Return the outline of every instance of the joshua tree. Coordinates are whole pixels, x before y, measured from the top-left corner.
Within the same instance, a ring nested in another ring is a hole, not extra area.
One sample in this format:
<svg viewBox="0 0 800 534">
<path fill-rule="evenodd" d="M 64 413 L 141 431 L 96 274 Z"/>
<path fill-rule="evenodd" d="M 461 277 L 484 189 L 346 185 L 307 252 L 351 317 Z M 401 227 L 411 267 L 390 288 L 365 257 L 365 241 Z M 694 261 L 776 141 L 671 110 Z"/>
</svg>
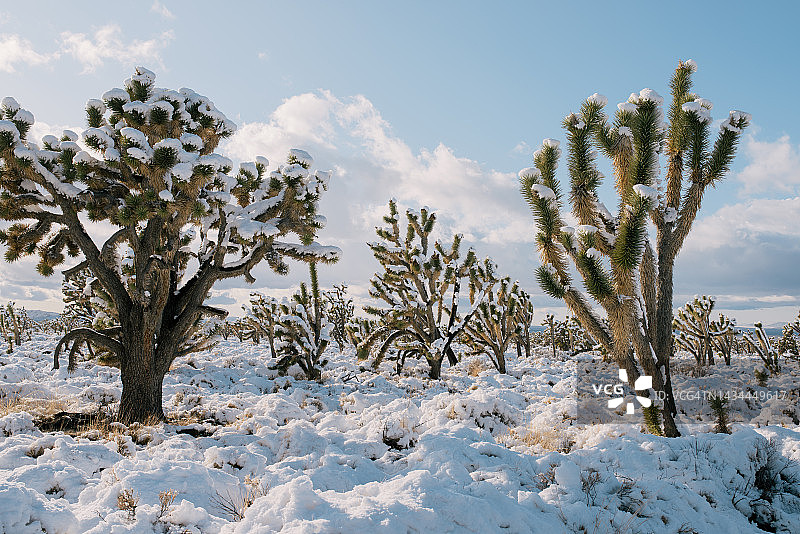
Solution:
<svg viewBox="0 0 800 534">
<path fill-rule="evenodd" d="M 627 373 L 631 386 L 642 373 L 653 377 L 653 387 L 667 397 L 662 410 L 665 434 L 679 436 L 673 417 L 676 411 L 670 383 L 669 363 L 672 351 L 673 264 L 696 218 L 705 190 L 721 181 L 728 170 L 743 128 L 749 124 L 749 115 L 735 110 L 723 121 L 714 145 L 710 148 L 711 102 L 691 93 L 691 76 L 697 66 L 692 60 L 680 62 L 671 80 L 672 101 L 667 111 L 667 124 L 663 124 L 662 99 L 656 92 L 646 88 L 619 105 L 612 123 L 603 111 L 608 99 L 595 93 L 584 102 L 579 113 L 572 113 L 563 120 L 567 140 L 570 183 L 569 202 L 578 227 L 567 227 L 561 214 L 563 199 L 555 172 L 560 153 L 558 141 L 547 140 L 534 156 L 535 167 L 520 171 L 522 192 L 529 203 L 539 227 L 537 242 L 542 262 L 536 276 L 543 290 L 554 298 L 563 299 L 582 324 Z M 597 149 L 612 161 L 619 212 L 613 216 L 598 197 L 598 189 L 603 177 L 596 167 Z M 604 326 L 589 300 L 573 283 L 567 258 L 574 264 L 590 296 L 606 311 L 609 327 Z M 666 156 L 666 184 L 661 187 L 659 154 Z M 648 217 L 655 228 L 655 248 L 648 238 Z"/>
<path fill-rule="evenodd" d="M 471 321 L 465 327 L 466 341 L 473 354 L 486 353 L 494 366 L 501 374 L 506 372 L 505 352 L 517 332 L 519 296 L 519 287 L 517 282 L 512 284 L 509 277 L 497 278 L 495 274 L 496 265 L 487 258 L 482 264 L 478 264 L 473 268 L 470 279 L 470 302 L 476 309 Z"/>
<path fill-rule="evenodd" d="M 4 307 L 0 307 L 0 334 L 6 341 L 8 346 L 7 353 L 12 353 L 14 345 L 20 346 L 23 341 L 23 334 L 27 332 L 30 340 L 30 330 L 32 326 L 32 322 L 29 318 L 24 308 L 16 308 L 14 302 L 10 302 Z"/>
<path fill-rule="evenodd" d="M 64 253 L 83 257 L 79 265 L 88 268 L 117 309 L 120 325 L 115 331 L 102 332 L 85 327 L 68 331 L 62 343 L 86 340 L 119 356 L 123 388 L 118 417 L 123 422 L 142 421 L 151 416 L 162 418 L 162 381 L 175 357 L 199 348 L 194 334 L 205 316 L 226 316 L 225 311 L 203 304 L 216 280 L 242 277 L 252 283 L 252 269 L 264 259 L 278 274 L 288 271 L 284 258 L 334 262 L 339 249 L 284 241 L 289 233 L 305 238 L 322 224 L 315 210 L 331 173 L 309 171 L 312 161 L 305 151 L 291 150 L 287 163 L 269 173 L 267 159 L 242 163 L 234 175 L 232 162 L 214 151 L 220 140 L 232 134 L 235 126 L 206 98 L 188 89 L 174 91 L 155 87 L 153 73 L 140 67 L 124 85 L 86 103 L 88 127 L 81 136 L 87 150 L 82 150 L 76 134 L 66 130 L 60 138 L 44 136 L 41 148 L 26 137 L 34 118 L 12 98 L 3 98 L 0 126 L 0 219 L 15 222 L 0 235 L 7 247 L 5 258 L 10 262 L 26 255 L 39 254 L 38 272 L 49 276 L 65 259 Z M 98 245 L 87 228 L 86 219 L 115 228 L 111 235 Z"/>
<path fill-rule="evenodd" d="M 517 310 L 517 319 L 515 335 L 515 343 L 518 357 L 522 359 L 523 351 L 526 358 L 530 358 L 531 352 L 531 328 L 533 324 L 534 314 L 534 306 L 529 294 L 520 288 Z"/>
<path fill-rule="evenodd" d="M 704 295 L 700 297 L 695 297 L 693 301 L 686 303 L 683 307 L 678 309 L 678 315 L 673 320 L 673 328 L 675 332 L 675 342 L 678 347 L 688 351 L 694 355 L 698 366 L 713 365 L 713 341 L 714 333 L 711 329 L 710 315 L 715 305 L 715 298 Z"/>
<path fill-rule="evenodd" d="M 347 284 L 334 285 L 332 290 L 324 292 L 324 296 L 327 302 L 327 313 L 328 319 L 331 324 L 331 336 L 336 342 L 339 347 L 339 352 L 343 351 L 348 338 L 347 333 L 347 326 L 353 317 L 354 311 L 354 305 L 352 299 L 347 297 Z"/>
<path fill-rule="evenodd" d="M 721 313 L 718 320 L 711 321 L 709 325 L 712 346 L 722 355 L 726 365 L 731 365 L 731 355 L 737 344 L 736 339 L 737 332 L 735 326 L 735 319 L 731 319 Z"/>
<path fill-rule="evenodd" d="M 299 292 L 292 296 L 291 301 L 281 305 L 281 315 L 275 328 L 279 340 L 275 347 L 278 353 L 277 369 L 285 373 L 291 365 L 298 364 L 304 372 L 309 380 L 320 380 L 321 370 L 328 362 L 321 358 L 330 342 L 330 325 L 326 318 L 326 302 L 321 299 L 315 262 L 309 264 L 311 279 L 311 291 L 309 292 L 305 282 L 301 284 Z"/>
<path fill-rule="evenodd" d="M 242 306 L 246 314 L 245 319 L 249 325 L 250 333 L 250 337 L 257 343 L 261 337 L 266 337 L 269 345 L 272 357 L 276 357 L 275 346 L 275 328 L 281 313 L 279 303 L 275 298 L 256 292 L 250 294 L 250 306 Z"/>
<path fill-rule="evenodd" d="M 768 336 L 764 330 L 762 323 L 758 322 L 754 324 L 754 331 L 752 334 L 748 332 L 743 333 L 744 340 L 748 347 L 756 353 L 762 360 L 770 374 L 776 374 L 780 372 L 779 353 L 772 344 Z"/>
<path fill-rule="evenodd" d="M 800 313 L 798 319 L 791 323 L 789 323 L 783 327 L 782 336 L 778 343 L 778 352 L 781 354 L 797 356 L 799 352 L 797 341 L 794 334 L 800 335 Z"/>
<path fill-rule="evenodd" d="M 542 323 L 542 326 L 546 327 L 549 334 L 550 341 L 552 352 L 552 356 L 554 360 L 556 357 L 556 332 L 555 327 L 556 323 L 555 318 L 553 314 L 547 314 L 545 319 Z"/>
<path fill-rule="evenodd" d="M 381 338 L 382 342 L 373 365 L 377 366 L 392 345 L 400 351 L 401 362 L 407 355 L 426 358 L 430 366 L 430 378 L 439 378 L 442 360 L 446 354 L 450 364 L 455 365 L 458 361 L 449 343 L 461 332 L 453 330 L 456 325 L 458 282 L 469 274 L 469 270 L 476 261 L 475 253 L 470 249 L 463 261 L 459 262 L 461 235 L 454 236 L 450 249 L 446 251 L 440 242 L 431 243 L 429 237 L 434 227 L 436 216 L 424 208 L 418 212 L 409 209 L 406 213 L 407 229 L 404 237 L 401 233 L 396 203 L 393 199 L 389 204 L 389 215 L 383 218 L 390 227 L 375 229 L 382 242 L 368 244 L 385 272 L 374 275 L 369 295 L 386 303 L 389 308 L 365 307 L 366 312 L 379 318 L 381 325 L 358 346 L 359 359 L 366 358 L 372 345 Z M 448 308 L 447 295 L 452 286 L 452 300 Z"/>
</svg>

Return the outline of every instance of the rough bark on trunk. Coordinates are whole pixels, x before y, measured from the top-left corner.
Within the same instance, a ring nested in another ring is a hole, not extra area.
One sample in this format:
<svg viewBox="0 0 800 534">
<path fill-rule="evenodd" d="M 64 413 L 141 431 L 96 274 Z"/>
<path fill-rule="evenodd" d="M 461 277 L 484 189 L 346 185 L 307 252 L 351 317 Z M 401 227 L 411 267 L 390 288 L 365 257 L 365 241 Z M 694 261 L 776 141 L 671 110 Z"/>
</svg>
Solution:
<svg viewBox="0 0 800 534">
<path fill-rule="evenodd" d="M 117 418 L 121 423 L 143 422 L 148 419 L 155 418 L 161 420 L 165 419 L 162 403 L 162 385 L 165 374 L 156 369 L 152 348 L 140 345 L 128 346 L 125 353 L 121 359 L 122 394 Z"/>
<path fill-rule="evenodd" d="M 439 379 L 441 375 L 441 370 L 443 358 L 441 356 L 435 360 L 428 360 L 430 366 L 429 373 L 429 377 L 432 379 Z"/>
</svg>

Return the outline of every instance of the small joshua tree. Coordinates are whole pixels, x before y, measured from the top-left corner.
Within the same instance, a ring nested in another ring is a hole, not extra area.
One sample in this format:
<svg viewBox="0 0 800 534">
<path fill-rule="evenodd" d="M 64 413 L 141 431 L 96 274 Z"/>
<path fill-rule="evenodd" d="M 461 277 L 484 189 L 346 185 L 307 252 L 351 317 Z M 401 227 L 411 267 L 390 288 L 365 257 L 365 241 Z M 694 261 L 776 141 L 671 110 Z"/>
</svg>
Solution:
<svg viewBox="0 0 800 534">
<path fill-rule="evenodd" d="M 332 290 L 324 292 L 324 296 L 327 302 L 327 313 L 329 321 L 331 325 L 331 336 L 336 342 L 341 353 L 348 339 L 347 332 L 347 327 L 354 315 L 354 305 L 352 299 L 347 297 L 347 284 L 340 285 L 334 285 Z"/>
<path fill-rule="evenodd" d="M 379 318 L 380 326 L 358 346 L 359 359 L 366 359 L 372 345 L 382 339 L 373 366 L 377 367 L 392 345 L 398 350 L 401 365 L 406 356 L 425 358 L 430 366 L 429 377 L 439 379 L 443 357 L 447 356 L 449 363 L 454 366 L 458 360 L 449 344 L 461 333 L 452 329 L 456 324 L 458 282 L 467 276 L 477 259 L 471 248 L 461 262 L 459 251 L 462 235 L 455 235 L 448 251 L 439 241 L 432 243 L 430 237 L 437 217 L 424 208 L 418 212 L 410 209 L 406 212 L 407 228 L 404 236 L 401 232 L 396 202 L 392 199 L 389 203 L 389 215 L 383 217 L 389 227 L 375 229 L 382 241 L 368 244 L 384 271 L 372 277 L 370 295 L 384 302 L 389 308 L 365 307 L 367 313 Z M 448 293 L 452 288 L 452 300 L 448 303 Z"/>
<path fill-rule="evenodd" d="M 688 351 L 694 355 L 698 366 L 713 365 L 713 338 L 715 334 L 711 329 L 710 315 L 715 305 L 715 298 L 704 295 L 695 297 L 693 301 L 686 303 L 683 307 L 678 309 L 678 315 L 673 320 L 673 328 L 675 332 L 675 342 L 678 348 Z"/>
<path fill-rule="evenodd" d="M 547 140 L 534 156 L 535 167 L 519 172 L 523 191 L 539 227 L 537 243 L 543 265 L 537 270 L 537 280 L 548 295 L 563 300 L 590 334 L 612 355 L 619 366 L 626 370 L 631 386 L 642 373 L 653 377 L 653 387 L 665 397 L 662 413 L 666 436 L 679 436 L 673 417 L 677 412 L 671 387 L 669 362 L 672 352 L 673 265 L 696 217 L 706 188 L 720 182 L 728 171 L 741 133 L 751 119 L 746 113 L 734 111 L 722 123 L 716 140 L 710 149 L 711 103 L 691 92 L 691 76 L 697 66 L 692 60 L 679 63 L 671 81 L 672 101 L 667 112 L 668 123 L 663 124 L 662 99 L 656 92 L 646 88 L 619 105 L 612 123 L 603 111 L 608 99 L 595 93 L 584 102 L 579 113 L 570 113 L 563 122 L 567 140 L 570 183 L 569 202 L 579 226 L 567 227 L 561 214 L 563 199 L 555 172 L 560 153 L 558 141 Z M 598 188 L 603 178 L 596 166 L 597 149 L 610 159 L 614 173 L 619 211 L 614 216 L 598 198 Z M 589 295 L 603 308 L 609 320 L 606 328 L 586 297 L 574 284 L 568 266 L 568 257 L 580 274 Z M 661 187 L 659 154 L 666 155 L 666 185 Z M 648 241 L 648 218 L 655 227 L 655 247 Z"/>
<path fill-rule="evenodd" d="M 275 330 L 279 340 L 276 346 L 278 353 L 278 360 L 275 367 L 284 374 L 292 364 L 298 364 L 304 372 L 309 380 L 321 380 L 321 370 L 328 362 L 321 358 L 330 342 L 330 326 L 326 318 L 326 303 L 321 299 L 315 262 L 310 262 L 311 292 L 303 282 L 299 292 L 292 296 L 291 301 L 281 305 L 281 314 Z"/>
<path fill-rule="evenodd" d="M 717 350 L 723 357 L 725 364 L 729 366 L 731 363 L 731 355 L 737 344 L 736 339 L 737 331 L 735 327 L 735 319 L 731 319 L 721 313 L 718 319 L 709 323 L 709 328 L 711 335 L 711 341 L 713 348 Z"/>
<path fill-rule="evenodd" d="M 522 359 L 523 351 L 526 358 L 530 358 L 531 352 L 531 333 L 534 317 L 534 306 L 529 294 L 520 288 L 517 309 L 517 315 L 515 337 L 515 343 L 518 357 Z"/>
<path fill-rule="evenodd" d="M 743 332 L 743 337 L 747 346 L 757 354 L 762 360 L 766 368 L 770 374 L 776 374 L 780 372 L 780 367 L 778 359 L 779 353 L 773 346 L 771 341 L 765 332 L 762 323 L 758 322 L 754 324 L 754 329 L 753 333 L 747 332 Z"/>
<path fill-rule="evenodd" d="M 2 100 L 0 135 L 0 219 L 15 223 L 0 234 L 0 239 L 6 246 L 5 259 L 12 262 L 26 255 L 39 254 L 38 271 L 46 276 L 65 261 L 65 254 L 82 257 L 81 266 L 88 268 L 112 301 L 120 322 L 119 330 L 113 333 L 78 327 L 67 333 L 62 343 L 86 340 L 119 356 L 122 388 L 118 417 L 123 422 L 143 421 L 151 417 L 163 418 L 162 381 L 175 358 L 199 348 L 196 333 L 204 317 L 227 314 L 204 303 L 216 281 L 240 277 L 253 283 L 252 269 L 264 259 L 278 274 L 287 272 L 286 257 L 307 261 L 336 261 L 340 250 L 305 242 L 323 223 L 316 213 L 318 202 L 331 173 L 309 171 L 313 160 L 305 151 L 291 150 L 287 162 L 269 173 L 267 159 L 241 163 L 234 175 L 231 161 L 215 152 L 220 140 L 231 135 L 236 127 L 208 99 L 187 88 L 176 91 L 155 87 L 155 74 L 139 66 L 123 88 L 111 89 L 100 99 L 89 100 L 85 109 L 89 128 L 81 134 L 88 150 L 81 150 L 76 133 L 65 130 L 60 138 L 45 136 L 40 147 L 26 137 L 35 119 L 11 97 Z M 96 243 L 84 220 L 109 224 L 115 231 L 102 243 Z M 302 244 L 284 241 L 291 234 L 301 237 Z"/>
<path fill-rule="evenodd" d="M 488 257 L 482 264 L 477 264 L 471 273 L 469 286 L 470 292 L 470 302 L 475 308 L 474 317 L 465 327 L 466 341 L 473 354 L 486 353 L 494 366 L 500 374 L 506 372 L 505 352 L 517 332 L 519 296 L 519 287 L 517 282 L 512 284 L 509 277 L 497 278 L 495 274 L 496 266 Z"/>
<path fill-rule="evenodd" d="M 553 314 L 547 314 L 545 319 L 542 324 L 547 330 L 549 337 L 551 347 L 552 351 L 552 356 L 554 360 L 556 357 L 556 331 L 555 327 L 556 323 L 555 318 Z"/>
<path fill-rule="evenodd" d="M 728 423 L 728 399 L 721 395 L 712 395 L 709 399 L 709 404 L 715 416 L 716 420 L 714 431 L 716 433 L 720 433 L 731 434 Z"/>
<path fill-rule="evenodd" d="M 250 294 L 250 306 L 242 306 L 246 314 L 245 319 L 249 325 L 251 333 L 250 336 L 255 342 L 262 337 L 266 337 L 270 348 L 271 355 L 276 358 L 275 343 L 276 333 L 275 329 L 281 313 L 280 309 L 280 305 L 275 298 L 255 292 Z"/>
</svg>

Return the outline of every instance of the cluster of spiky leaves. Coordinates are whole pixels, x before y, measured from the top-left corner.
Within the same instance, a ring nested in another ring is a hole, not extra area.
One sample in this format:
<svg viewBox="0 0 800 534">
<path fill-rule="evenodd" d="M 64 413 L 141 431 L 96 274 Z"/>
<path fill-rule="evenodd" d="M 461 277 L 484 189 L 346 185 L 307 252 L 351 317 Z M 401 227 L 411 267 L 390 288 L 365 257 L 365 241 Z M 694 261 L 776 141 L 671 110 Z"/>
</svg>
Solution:
<svg viewBox="0 0 800 534">
<path fill-rule="evenodd" d="M 64 304 L 63 316 L 76 327 L 87 326 L 97 329 L 104 329 L 119 325 L 117 312 L 109 295 L 103 290 L 96 277 L 93 277 L 88 268 L 66 271 L 62 285 L 62 296 Z"/>
<path fill-rule="evenodd" d="M 470 272 L 469 289 L 469 300 L 475 311 L 471 321 L 465 327 L 465 340 L 472 354 L 486 354 L 496 369 L 502 373 L 506 372 L 505 353 L 509 345 L 518 333 L 519 315 L 521 296 L 518 282 L 512 283 L 509 277 L 498 277 L 496 273 L 497 266 L 488 258 L 481 263 L 477 263 Z"/>
<path fill-rule="evenodd" d="M 733 111 L 721 125 L 716 141 L 710 149 L 711 103 L 691 93 L 691 75 L 697 66 L 691 61 L 679 64 L 671 80 L 672 100 L 668 112 L 668 124 L 663 124 L 662 99 L 656 92 L 646 88 L 619 105 L 612 121 L 603 110 L 608 100 L 596 93 L 585 100 L 579 112 L 568 115 L 563 122 L 568 147 L 567 164 L 570 177 L 569 204 L 578 226 L 566 226 L 561 214 L 565 203 L 555 173 L 560 154 L 559 142 L 547 139 L 534 155 L 534 167 L 520 171 L 521 191 L 531 208 L 538 227 L 536 239 L 542 263 L 535 276 L 546 294 L 564 301 L 589 333 L 626 369 L 632 382 L 640 375 L 639 364 L 647 375 L 660 374 L 656 368 L 667 366 L 670 350 L 661 340 L 669 337 L 670 324 L 656 318 L 671 313 L 672 265 L 694 221 L 705 189 L 721 180 L 729 168 L 742 130 L 751 119 L 746 113 Z M 610 159 L 615 176 L 618 210 L 613 216 L 597 195 L 603 177 L 596 165 L 598 151 Z M 669 161 L 665 189 L 659 175 L 659 154 L 665 151 Z M 589 296 L 584 295 L 573 283 L 569 262 L 577 269 Z M 599 313 L 590 305 L 589 297 L 600 305 L 609 319 L 608 327 L 601 322 Z M 648 220 L 656 227 L 657 239 L 655 250 L 648 241 Z M 657 376 L 655 388 L 663 387 Z"/>
<path fill-rule="evenodd" d="M 346 334 L 349 341 L 353 346 L 358 347 L 380 327 L 378 320 L 367 317 L 359 317 L 353 316 L 346 325 Z"/>
<path fill-rule="evenodd" d="M 307 240 L 323 223 L 316 210 L 321 192 L 326 188 L 330 173 L 308 171 L 312 161 L 305 151 L 291 150 L 286 164 L 270 172 L 265 157 L 241 164 L 234 175 L 232 161 L 214 152 L 220 140 L 232 134 L 235 126 L 206 98 L 186 88 L 179 91 L 156 88 L 153 73 L 139 67 L 122 89 L 113 89 L 86 104 L 88 127 L 81 136 L 87 150 L 82 150 L 75 132 L 65 131 L 60 138 L 44 136 L 41 147 L 25 137 L 34 118 L 11 98 L 4 98 L 0 128 L 0 218 L 15 223 L 0 234 L 8 262 L 30 254 L 39 254 L 38 270 L 47 276 L 69 256 L 83 255 L 93 276 L 121 312 L 136 304 L 157 311 L 170 308 L 162 317 L 170 330 L 181 336 L 196 326 L 200 315 L 223 313 L 201 304 L 210 288 L 217 279 L 244 276 L 252 282 L 251 269 L 263 259 L 278 273 L 287 272 L 284 257 L 329 262 L 338 258 L 338 249 L 318 245 Z M 96 245 L 77 215 L 86 214 L 91 221 L 106 221 L 119 229 L 102 245 Z M 180 285 L 192 257 L 200 264 L 190 282 Z M 300 236 L 302 244 L 282 242 L 281 238 L 291 233 Z"/>
<path fill-rule="evenodd" d="M 334 285 L 333 289 L 325 292 L 324 297 L 327 302 L 327 318 L 331 325 L 331 336 L 339 347 L 340 352 L 344 350 L 344 346 L 348 341 L 347 326 L 353 318 L 355 309 L 352 299 L 347 297 L 347 284 Z"/>
<path fill-rule="evenodd" d="M 460 254 L 461 235 L 455 235 L 448 250 L 439 242 L 431 242 L 430 235 L 434 228 L 436 215 L 424 207 L 418 212 L 410 209 L 406 211 L 406 230 L 402 233 L 396 202 L 392 199 L 389 203 L 389 214 L 383 217 L 387 227 L 378 227 L 376 232 L 381 241 L 368 244 L 384 271 L 371 278 L 370 295 L 388 307 L 366 306 L 365 311 L 378 319 L 381 325 L 358 346 L 359 359 L 367 359 L 371 346 L 381 340 L 373 365 L 378 366 L 391 346 L 396 350 L 400 363 L 407 357 L 424 358 L 431 364 L 431 376 L 437 377 L 445 351 L 451 364 L 457 361 L 448 344 L 446 348 L 436 342 L 453 338 L 451 327 L 456 326 L 458 283 L 465 278 L 477 260 L 471 248 L 461 261 Z"/>
<path fill-rule="evenodd" d="M 278 340 L 275 346 L 278 356 L 278 360 L 275 367 L 282 373 L 286 373 L 290 366 L 298 364 L 309 380 L 321 380 L 321 368 L 327 364 L 327 360 L 322 357 L 329 344 L 331 327 L 326 317 L 327 303 L 320 296 L 315 266 L 311 262 L 311 290 L 309 291 L 305 283 L 301 284 L 299 292 L 292 296 L 291 301 L 280 304 L 281 313 L 275 330 Z"/>
<path fill-rule="evenodd" d="M 761 322 L 755 323 L 753 332 L 743 332 L 743 338 L 747 346 L 761 358 L 767 371 L 772 374 L 780 373 L 779 352 L 773 345 L 771 340 L 764 330 Z"/>
</svg>

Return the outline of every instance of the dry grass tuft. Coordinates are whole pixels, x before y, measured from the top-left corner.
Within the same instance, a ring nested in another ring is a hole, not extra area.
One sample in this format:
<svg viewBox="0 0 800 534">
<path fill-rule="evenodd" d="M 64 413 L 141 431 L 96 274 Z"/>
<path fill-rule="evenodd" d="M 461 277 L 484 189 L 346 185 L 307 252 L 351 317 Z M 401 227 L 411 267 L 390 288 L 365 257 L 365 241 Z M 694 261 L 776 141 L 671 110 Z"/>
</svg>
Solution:
<svg viewBox="0 0 800 534">
<path fill-rule="evenodd" d="M 0 417 L 19 412 L 27 412 L 36 417 L 47 417 L 63 411 L 67 411 L 70 403 L 67 400 L 54 397 L 50 398 L 28 398 L 9 395 L 7 396 L 0 393 Z"/>
<path fill-rule="evenodd" d="M 269 490 L 268 486 L 257 479 L 247 476 L 242 484 L 234 492 L 227 492 L 223 495 L 218 492 L 210 500 L 219 510 L 230 517 L 232 521 L 241 521 L 244 517 L 246 511 L 253 503 L 257 498 L 267 494 Z"/>
<path fill-rule="evenodd" d="M 472 359 L 469 363 L 467 369 L 468 376 L 475 377 L 479 376 L 482 372 L 490 369 L 492 366 L 485 361 L 481 359 Z"/>
<path fill-rule="evenodd" d="M 139 501 L 139 496 L 131 489 L 120 490 L 117 499 L 117 505 L 119 510 L 127 511 L 129 520 L 134 522 L 136 515 L 136 511 Z"/>
<path fill-rule="evenodd" d="M 538 447 L 547 451 L 567 453 L 571 450 L 575 442 L 570 435 L 562 430 L 554 429 L 535 429 L 527 427 L 521 431 L 510 427 L 507 432 L 498 437 L 498 442 L 508 447 L 512 447 L 518 445 L 522 445 L 528 447 Z"/>
</svg>

